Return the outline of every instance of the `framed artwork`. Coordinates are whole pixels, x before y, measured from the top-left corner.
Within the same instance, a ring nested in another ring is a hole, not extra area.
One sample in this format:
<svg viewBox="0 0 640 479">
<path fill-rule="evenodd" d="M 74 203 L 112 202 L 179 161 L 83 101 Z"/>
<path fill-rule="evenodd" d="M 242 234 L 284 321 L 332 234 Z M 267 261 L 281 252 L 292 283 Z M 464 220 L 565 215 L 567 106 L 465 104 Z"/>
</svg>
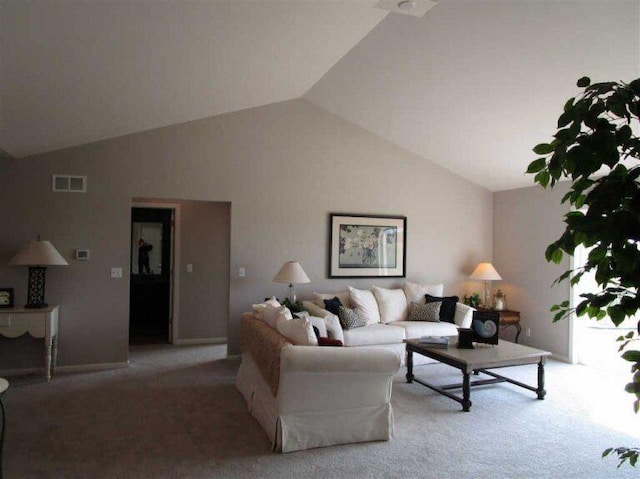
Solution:
<svg viewBox="0 0 640 479">
<path fill-rule="evenodd" d="M 331 214 L 330 215 L 330 235 L 329 278 L 393 277 L 405 277 L 406 255 L 406 217 L 399 216 L 364 215 L 352 214 Z"/>
<path fill-rule="evenodd" d="M 13 288 L 0 288 L 0 308 L 12 308 L 14 305 L 14 292 Z"/>
</svg>

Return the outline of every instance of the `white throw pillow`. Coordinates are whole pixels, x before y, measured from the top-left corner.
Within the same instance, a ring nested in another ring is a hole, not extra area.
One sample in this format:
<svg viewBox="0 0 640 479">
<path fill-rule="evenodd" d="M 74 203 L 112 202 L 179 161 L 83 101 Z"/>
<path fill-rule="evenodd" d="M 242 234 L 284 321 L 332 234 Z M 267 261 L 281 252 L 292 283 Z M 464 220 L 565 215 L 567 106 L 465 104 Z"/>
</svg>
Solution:
<svg viewBox="0 0 640 479">
<path fill-rule="evenodd" d="M 305 311 L 300 313 L 294 313 L 299 317 L 306 317 L 310 322 L 312 326 L 317 328 L 320 337 L 327 337 L 328 335 L 326 324 L 324 318 L 320 317 L 311 316 L 308 312 Z"/>
<path fill-rule="evenodd" d="M 278 317 L 281 313 L 288 319 L 292 319 L 292 315 L 289 309 L 283 306 L 275 307 L 269 304 L 263 311 L 263 321 L 270 326 L 275 329 L 277 328 Z"/>
<path fill-rule="evenodd" d="M 350 293 L 348 292 L 334 293 L 313 293 L 314 297 L 314 303 L 323 309 L 326 309 L 324 302 L 325 299 L 329 300 L 335 297 L 339 298 L 343 306 L 350 308 L 353 308 L 350 297 Z"/>
<path fill-rule="evenodd" d="M 350 296 L 353 307 L 356 309 L 361 318 L 365 320 L 368 325 L 380 323 L 380 314 L 377 302 L 373 293 L 368 290 L 360 290 L 349 286 Z"/>
<path fill-rule="evenodd" d="M 264 309 L 268 306 L 266 305 L 271 305 L 275 307 L 280 307 L 281 305 L 274 296 L 268 300 L 262 303 L 254 304 L 252 306 L 254 318 L 255 317 L 259 319 L 263 319 L 263 315 Z"/>
<path fill-rule="evenodd" d="M 406 321 L 408 312 L 407 300 L 404 291 L 401 289 L 387 289 L 373 286 L 373 292 L 378 304 L 381 322 L 385 324 L 395 321 Z"/>
<path fill-rule="evenodd" d="M 438 284 L 422 285 L 415 283 L 407 282 L 403 285 L 407 303 L 415 302 L 421 304 L 426 304 L 425 295 L 428 294 L 432 296 L 443 297 L 444 287 L 442 283 Z"/>
<path fill-rule="evenodd" d="M 312 346 L 317 346 L 318 342 L 310 322 L 308 318 L 292 319 L 287 319 L 281 314 L 277 323 L 277 331 L 284 336 L 295 345 Z"/>
</svg>

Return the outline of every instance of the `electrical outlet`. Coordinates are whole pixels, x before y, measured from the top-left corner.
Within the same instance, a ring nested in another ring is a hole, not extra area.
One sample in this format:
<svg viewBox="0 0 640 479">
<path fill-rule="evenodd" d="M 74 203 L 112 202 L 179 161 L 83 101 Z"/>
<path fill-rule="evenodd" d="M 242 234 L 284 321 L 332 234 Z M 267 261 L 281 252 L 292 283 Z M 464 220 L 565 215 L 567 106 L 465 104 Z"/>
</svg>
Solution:
<svg viewBox="0 0 640 479">
<path fill-rule="evenodd" d="M 123 268 L 119 267 L 112 267 L 111 270 L 111 278 L 122 278 L 123 276 Z"/>
<path fill-rule="evenodd" d="M 525 336 L 529 338 L 530 336 L 531 338 L 531 329 L 528 327 L 527 327 L 525 332 Z"/>
<path fill-rule="evenodd" d="M 193 264 L 187 264 L 186 269 L 188 273 L 192 273 L 193 271 Z"/>
<path fill-rule="evenodd" d="M 240 278 L 244 278 L 246 274 L 246 272 L 244 267 L 241 267 L 240 266 L 238 275 Z"/>
</svg>

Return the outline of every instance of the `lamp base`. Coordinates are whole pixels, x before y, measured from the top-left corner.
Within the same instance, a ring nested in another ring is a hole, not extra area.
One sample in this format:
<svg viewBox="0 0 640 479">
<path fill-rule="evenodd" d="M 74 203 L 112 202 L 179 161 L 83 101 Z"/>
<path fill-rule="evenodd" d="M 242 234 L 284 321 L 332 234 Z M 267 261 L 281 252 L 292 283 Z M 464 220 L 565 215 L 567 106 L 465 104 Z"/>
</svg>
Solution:
<svg viewBox="0 0 640 479">
<path fill-rule="evenodd" d="M 39 308 L 43 308 L 47 306 L 47 304 L 44 299 L 45 297 L 45 279 L 46 267 L 38 266 L 30 266 L 29 269 L 28 292 L 26 308 L 31 308 L 35 309 Z"/>
</svg>

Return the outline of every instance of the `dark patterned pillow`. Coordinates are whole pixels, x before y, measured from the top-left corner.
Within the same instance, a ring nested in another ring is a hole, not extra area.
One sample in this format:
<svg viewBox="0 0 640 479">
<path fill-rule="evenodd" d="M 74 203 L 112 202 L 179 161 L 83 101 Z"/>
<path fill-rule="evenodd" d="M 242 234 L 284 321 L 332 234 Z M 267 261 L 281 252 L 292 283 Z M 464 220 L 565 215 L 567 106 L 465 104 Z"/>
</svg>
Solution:
<svg viewBox="0 0 640 479">
<path fill-rule="evenodd" d="M 424 296 L 427 303 L 437 302 L 441 302 L 440 315 L 440 321 L 454 323 L 454 319 L 456 311 L 456 305 L 459 300 L 459 296 L 440 297 L 436 297 L 428 294 Z"/>
<path fill-rule="evenodd" d="M 408 316 L 409 321 L 417 321 L 440 322 L 440 314 L 442 302 L 434 302 L 423 304 L 412 302 L 410 306 L 409 317 Z"/>
<path fill-rule="evenodd" d="M 339 316 L 339 309 L 342 304 L 341 300 L 336 296 L 335 297 L 331 299 L 326 300 L 328 299 L 323 300 L 325 305 L 325 309 L 333 314 L 337 316 Z"/>
<path fill-rule="evenodd" d="M 338 315 L 340 323 L 343 329 L 347 330 L 356 328 L 366 326 L 366 321 L 357 313 L 355 309 L 350 309 L 340 305 Z"/>
</svg>

